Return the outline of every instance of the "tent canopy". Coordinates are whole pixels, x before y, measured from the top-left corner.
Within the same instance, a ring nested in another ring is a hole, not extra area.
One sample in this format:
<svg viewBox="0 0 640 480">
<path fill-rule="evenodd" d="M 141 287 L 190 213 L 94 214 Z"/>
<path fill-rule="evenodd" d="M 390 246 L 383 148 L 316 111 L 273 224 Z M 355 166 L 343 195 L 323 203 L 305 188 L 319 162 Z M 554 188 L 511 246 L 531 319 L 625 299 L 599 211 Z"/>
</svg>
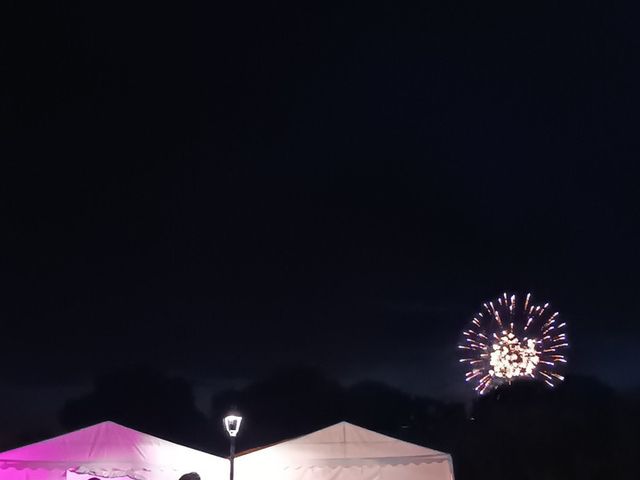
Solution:
<svg viewBox="0 0 640 480">
<path fill-rule="evenodd" d="M 67 472 L 84 473 L 107 478 L 126 477 L 142 480 L 177 480 L 182 474 L 194 471 L 198 472 L 203 480 L 214 480 L 221 477 L 228 469 L 227 460 L 183 446 L 108 421 L 44 441 L 0 453 L 0 477 L 4 480 L 35 480 L 64 479 Z"/>
<path fill-rule="evenodd" d="M 452 460 L 449 454 L 406 442 L 345 422 L 342 422 L 313 433 L 239 456 L 236 460 L 238 479 L 249 480 L 253 478 L 272 479 L 290 478 L 294 479 L 301 478 L 313 480 L 323 478 L 348 479 L 373 478 L 377 479 L 394 478 L 398 480 L 408 479 L 453 480 Z"/>
</svg>

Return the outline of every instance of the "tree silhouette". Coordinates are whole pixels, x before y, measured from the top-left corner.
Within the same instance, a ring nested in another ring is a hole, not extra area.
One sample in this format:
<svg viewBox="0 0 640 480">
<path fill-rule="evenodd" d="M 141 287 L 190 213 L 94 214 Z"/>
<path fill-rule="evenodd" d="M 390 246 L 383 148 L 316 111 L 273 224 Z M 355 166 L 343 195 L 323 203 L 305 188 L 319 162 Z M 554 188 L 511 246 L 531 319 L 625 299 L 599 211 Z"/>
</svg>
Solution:
<svg viewBox="0 0 640 480">
<path fill-rule="evenodd" d="M 189 446 L 204 449 L 209 448 L 214 434 L 209 419 L 196 408 L 191 386 L 183 379 L 166 375 L 148 368 L 136 368 L 116 371 L 98 377 L 95 382 L 94 390 L 88 394 L 79 398 L 69 400 L 62 409 L 60 416 L 61 423 L 68 429 L 74 429 L 107 420 L 111 420 L 135 429 Z"/>
<path fill-rule="evenodd" d="M 301 435 L 341 420 L 344 412 L 344 389 L 336 382 L 328 379 L 315 369 L 297 368 L 280 372 L 267 380 L 258 382 L 238 391 L 224 392 L 214 397 L 212 404 L 213 417 L 222 418 L 230 408 L 236 408 L 243 414 L 243 425 L 238 440 L 240 448 L 247 449 Z M 219 449 L 225 450 L 223 444 L 219 444 Z"/>
<path fill-rule="evenodd" d="M 99 377 L 92 393 L 68 402 L 61 413 L 62 424 L 69 429 L 96 423 L 108 419 L 186 445 L 227 455 L 228 441 L 220 420 L 233 407 L 245 417 L 238 440 L 238 450 L 254 448 L 302 435 L 344 420 L 402 439 L 452 453 L 457 480 L 543 480 L 632 478 L 636 451 L 640 448 L 639 391 L 621 395 L 591 378 L 571 376 L 554 390 L 535 382 L 518 382 L 475 399 L 468 414 L 461 404 L 441 402 L 424 397 L 411 395 L 377 382 L 363 382 L 346 388 L 315 369 L 294 368 L 278 372 L 269 378 L 254 383 L 240 390 L 221 392 L 212 398 L 212 417 L 208 418 L 196 409 L 190 385 L 186 381 L 147 369 L 123 370 Z"/>
<path fill-rule="evenodd" d="M 241 449 L 249 449 L 306 434 L 344 420 L 384 433 L 412 441 L 421 442 L 426 438 L 439 445 L 448 445 L 446 436 L 434 433 L 443 430 L 444 418 L 453 419 L 452 411 L 456 411 L 458 416 L 457 423 L 463 420 L 463 410 L 461 406 L 454 408 L 437 401 L 408 395 L 396 389 L 377 382 L 365 382 L 346 388 L 325 376 L 318 370 L 307 368 L 297 368 L 278 372 L 270 378 L 237 391 L 224 392 L 214 397 L 212 404 L 213 415 L 222 418 L 231 407 L 239 410 L 243 416 L 243 427 L 238 440 Z M 225 442 L 219 442 L 219 452 L 224 452 L 226 448 Z"/>
<path fill-rule="evenodd" d="M 557 388 L 551 389 L 537 382 L 518 382 L 475 399 L 468 415 L 462 404 L 450 404 L 419 396 L 412 396 L 380 383 L 365 382 L 346 388 L 327 378 L 316 370 L 296 369 L 280 372 L 270 378 L 237 391 L 222 393 L 213 398 L 213 411 L 221 418 L 228 407 L 237 406 L 246 419 L 239 443 L 241 450 L 261 446 L 308 433 L 341 420 L 345 420 L 402 439 L 452 453 L 457 480 L 530 480 L 563 480 L 571 478 L 594 480 L 610 478 L 614 472 L 620 478 L 629 478 L 635 453 L 640 446 L 638 436 L 637 397 L 620 395 L 591 378 L 571 376 Z M 220 453 L 226 452 L 226 443 L 220 442 Z"/>
</svg>

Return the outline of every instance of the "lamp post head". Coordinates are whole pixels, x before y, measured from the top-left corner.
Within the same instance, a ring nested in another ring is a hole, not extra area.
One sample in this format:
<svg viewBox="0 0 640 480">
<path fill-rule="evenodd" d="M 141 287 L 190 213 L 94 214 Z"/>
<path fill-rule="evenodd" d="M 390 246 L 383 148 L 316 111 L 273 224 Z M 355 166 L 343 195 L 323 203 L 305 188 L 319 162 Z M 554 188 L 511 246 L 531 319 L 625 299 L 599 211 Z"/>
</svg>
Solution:
<svg viewBox="0 0 640 480">
<path fill-rule="evenodd" d="M 242 420 L 242 417 L 238 415 L 228 415 L 223 419 L 223 423 L 226 430 L 230 437 L 236 437 L 239 431 Z"/>
</svg>

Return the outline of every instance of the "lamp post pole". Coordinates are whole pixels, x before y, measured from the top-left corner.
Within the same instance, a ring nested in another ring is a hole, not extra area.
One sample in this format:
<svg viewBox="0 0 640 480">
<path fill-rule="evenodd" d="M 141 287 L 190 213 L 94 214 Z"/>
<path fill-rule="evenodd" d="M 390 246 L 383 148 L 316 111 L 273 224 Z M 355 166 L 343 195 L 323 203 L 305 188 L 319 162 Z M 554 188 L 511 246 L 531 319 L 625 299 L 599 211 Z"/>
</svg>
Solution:
<svg viewBox="0 0 640 480">
<path fill-rule="evenodd" d="M 230 480 L 234 480 L 234 461 L 236 445 L 235 446 L 236 437 L 239 431 L 241 422 L 242 422 L 242 417 L 238 415 L 231 414 L 226 416 L 223 420 L 224 427 L 229 435 L 230 441 L 230 453 L 229 457 L 230 467 L 230 472 L 229 476 Z"/>
<path fill-rule="evenodd" d="M 231 436 L 230 439 L 230 480 L 234 480 L 234 467 L 235 445 L 235 436 Z"/>
</svg>

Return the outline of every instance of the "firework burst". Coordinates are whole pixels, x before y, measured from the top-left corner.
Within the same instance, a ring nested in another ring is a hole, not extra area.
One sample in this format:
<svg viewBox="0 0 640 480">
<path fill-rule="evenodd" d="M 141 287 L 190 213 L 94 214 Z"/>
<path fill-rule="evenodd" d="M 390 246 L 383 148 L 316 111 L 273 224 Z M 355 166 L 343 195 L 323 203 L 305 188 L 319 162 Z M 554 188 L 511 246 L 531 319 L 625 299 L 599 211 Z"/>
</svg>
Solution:
<svg viewBox="0 0 640 480">
<path fill-rule="evenodd" d="M 480 395 L 502 384 L 525 378 L 542 380 L 552 388 L 565 378 L 557 372 L 567 361 L 563 352 L 568 346 L 565 330 L 566 324 L 560 321 L 558 312 L 552 312 L 549 304 L 535 305 L 531 300 L 531 294 L 527 294 L 523 301 L 505 293 L 494 301 L 484 303 L 481 310 L 473 317 L 468 328 L 463 331 L 464 339 L 458 347 L 463 356 L 459 361 L 467 367 L 466 381 L 475 383 L 475 389 Z"/>
</svg>

